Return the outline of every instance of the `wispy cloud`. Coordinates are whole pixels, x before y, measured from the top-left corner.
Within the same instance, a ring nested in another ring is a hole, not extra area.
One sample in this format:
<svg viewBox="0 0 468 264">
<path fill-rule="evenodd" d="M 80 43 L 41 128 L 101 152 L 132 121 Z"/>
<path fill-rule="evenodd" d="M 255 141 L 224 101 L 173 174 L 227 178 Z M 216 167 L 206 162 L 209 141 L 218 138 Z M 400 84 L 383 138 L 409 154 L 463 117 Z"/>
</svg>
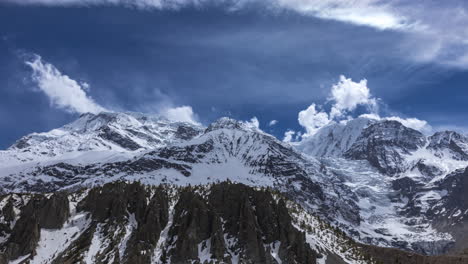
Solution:
<svg viewBox="0 0 468 264">
<path fill-rule="evenodd" d="M 188 6 L 200 7 L 215 4 L 219 6 L 225 6 L 227 10 L 235 11 L 249 6 L 253 4 L 261 4 L 270 9 L 282 9 L 295 11 L 307 15 L 318 17 L 324 19 L 329 19 L 374 27 L 380 29 L 406 29 L 414 26 L 409 19 L 398 13 L 393 11 L 392 7 L 387 4 L 383 4 L 380 0 L 277 0 L 221 0 L 217 1 L 209 0 L 135 0 L 131 1 L 127 0 L 4 0 L 8 2 L 25 5 L 31 4 L 55 6 L 82 6 L 105 5 L 120 5 L 128 7 L 143 9 L 179 9 Z"/>
<path fill-rule="evenodd" d="M 29 66 L 32 70 L 32 79 L 37 86 L 38 90 L 44 93 L 50 100 L 52 106 L 66 111 L 72 113 L 97 113 L 105 111 L 113 111 L 103 107 L 94 101 L 87 93 L 91 87 L 87 82 L 80 83 L 64 74 L 52 64 L 45 61 L 38 54 L 32 54 L 32 59 L 26 60 L 25 64 Z M 175 106 L 166 102 L 163 106 L 158 107 L 158 109 L 154 109 L 156 113 L 172 121 L 189 123 L 199 125 L 198 117 L 194 112 L 191 106 Z"/>
<path fill-rule="evenodd" d="M 61 73 L 55 66 L 42 60 L 42 58 L 38 55 L 33 55 L 34 58 L 25 62 L 33 71 L 32 76 L 33 81 L 36 83 L 39 90 L 46 94 L 50 100 L 52 106 L 74 113 L 97 113 L 102 111 L 106 111 L 106 109 L 95 102 L 92 98 L 87 95 L 85 90 L 90 89 L 88 84 L 81 85 L 76 81 L 66 75 Z"/>
<path fill-rule="evenodd" d="M 200 8 L 210 5 L 215 5 L 219 7 L 224 7 L 228 11 L 235 11 L 254 6 L 263 6 L 266 10 L 270 10 L 274 13 L 283 10 L 292 11 L 307 16 L 336 21 L 383 30 L 399 31 L 405 35 L 401 37 L 401 49 L 406 51 L 405 57 L 421 63 L 435 63 L 452 67 L 468 69 L 468 30 L 466 26 L 468 22 L 468 7 L 465 2 L 460 0 L 448 1 L 416 1 L 396 0 L 392 1 L 372 0 L 222 0 L 216 1 L 210 0 L 78 0 L 2 0 L 7 2 L 22 5 L 70 6 L 122 6 L 144 10 L 167 9 L 175 10 L 190 6 Z"/>
</svg>

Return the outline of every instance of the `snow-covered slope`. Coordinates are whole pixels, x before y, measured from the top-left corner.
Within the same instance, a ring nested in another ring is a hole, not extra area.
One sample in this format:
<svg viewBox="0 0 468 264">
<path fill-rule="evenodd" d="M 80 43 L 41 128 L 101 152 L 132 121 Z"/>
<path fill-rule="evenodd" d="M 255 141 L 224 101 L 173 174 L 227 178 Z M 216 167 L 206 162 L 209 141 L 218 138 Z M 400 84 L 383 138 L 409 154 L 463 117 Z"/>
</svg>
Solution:
<svg viewBox="0 0 468 264">
<path fill-rule="evenodd" d="M 468 242 L 460 242 L 460 230 L 466 230 L 468 214 L 465 210 L 465 200 L 456 198 L 460 185 L 463 185 L 463 172 L 468 166 L 468 139 L 461 134 L 451 131 L 438 132 L 431 136 L 427 136 L 396 121 L 384 120 L 364 122 L 361 118 L 346 123 L 329 125 L 319 130 L 315 135 L 300 142 L 296 147 L 326 163 L 326 168 L 333 173 L 338 175 L 357 197 L 363 223 L 360 228 L 361 237 L 372 240 L 371 244 L 380 244 L 379 240 L 391 236 L 407 237 L 407 240 L 392 241 L 393 246 L 404 246 L 428 254 L 447 251 L 452 245 L 452 237 L 456 242 L 455 249 L 461 244 L 468 246 Z M 448 236 L 431 237 L 436 229 L 452 234 Z M 412 240 L 416 236 L 426 236 L 428 241 L 421 239 Z M 351 143 L 343 145 L 343 140 Z M 429 243 L 437 240 L 441 243 Z M 401 241 L 406 241 L 401 245 Z"/>
<path fill-rule="evenodd" d="M 433 225 L 434 218 L 428 214 L 435 205 L 431 202 L 434 198 L 450 195 L 451 191 L 433 187 L 451 171 L 468 166 L 467 162 L 460 157 L 459 149 L 463 149 L 463 138 L 458 136 L 429 138 L 394 121 L 378 121 L 362 118 L 328 126 L 319 131 L 316 139 L 309 139 L 296 148 L 275 138 L 246 122 L 223 118 L 204 128 L 183 123 L 173 123 L 159 118 L 138 114 L 102 113 L 97 115 L 83 115 L 77 121 L 51 132 L 26 136 L 6 151 L 1 152 L 0 185 L 2 193 L 21 192 L 54 192 L 63 190 L 70 191 L 97 186 L 116 181 L 137 181 L 150 185 L 171 184 L 182 186 L 217 183 L 223 181 L 239 182 L 250 186 L 267 187 L 284 193 L 308 211 L 342 229 L 357 240 L 376 245 L 397 247 L 429 254 L 445 253 L 456 241 L 451 228 L 438 230 Z M 407 178 L 419 188 L 412 188 L 408 191 L 403 181 Z M 310 147 L 304 146 L 307 142 L 317 144 Z M 454 143 L 461 148 L 452 147 Z"/>
<path fill-rule="evenodd" d="M 172 122 L 160 117 L 135 113 L 125 113 L 103 112 L 98 114 L 83 114 L 75 121 L 60 128 L 43 133 L 33 133 L 20 139 L 9 148 L 0 152 L 0 168 L 3 167 L 33 162 L 66 159 L 76 159 L 84 153 L 94 152 L 102 154 L 95 154 L 92 158 L 97 158 L 124 152 L 133 152 L 161 147 L 173 142 L 193 138 L 202 132 L 203 128 L 192 124 Z"/>
<path fill-rule="evenodd" d="M 331 124 L 321 128 L 313 135 L 304 139 L 296 145 L 296 148 L 307 154 L 320 157 L 329 156 L 342 156 L 357 140 L 364 128 L 365 128 L 371 124 L 378 122 L 376 120 L 363 117 L 360 117 L 349 121 Z"/>
</svg>

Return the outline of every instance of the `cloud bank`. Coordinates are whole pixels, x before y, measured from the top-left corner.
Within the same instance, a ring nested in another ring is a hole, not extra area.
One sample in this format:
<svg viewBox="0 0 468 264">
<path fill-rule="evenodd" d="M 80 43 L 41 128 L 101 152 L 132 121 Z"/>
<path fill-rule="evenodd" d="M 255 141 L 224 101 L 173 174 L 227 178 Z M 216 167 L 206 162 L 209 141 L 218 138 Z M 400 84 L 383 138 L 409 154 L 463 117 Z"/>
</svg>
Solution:
<svg viewBox="0 0 468 264">
<path fill-rule="evenodd" d="M 25 62 L 32 70 L 32 80 L 36 83 L 39 90 L 46 94 L 50 100 L 52 106 L 59 108 L 71 113 L 98 113 L 106 110 L 105 108 L 95 103 L 93 99 L 86 94 L 85 90 L 90 89 L 88 84 L 81 85 L 77 82 L 66 75 L 61 73 L 56 67 L 49 63 L 43 61 L 39 55 L 34 55 L 33 59 Z"/>
</svg>

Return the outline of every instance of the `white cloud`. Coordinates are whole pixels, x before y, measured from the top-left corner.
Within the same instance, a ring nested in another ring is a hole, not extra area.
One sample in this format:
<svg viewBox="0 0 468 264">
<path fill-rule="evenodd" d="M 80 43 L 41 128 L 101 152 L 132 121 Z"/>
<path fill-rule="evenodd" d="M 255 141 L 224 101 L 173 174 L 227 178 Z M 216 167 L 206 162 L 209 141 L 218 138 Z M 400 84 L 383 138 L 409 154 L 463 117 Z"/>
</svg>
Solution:
<svg viewBox="0 0 468 264">
<path fill-rule="evenodd" d="M 250 127 L 259 129 L 259 123 L 260 125 L 258 118 L 257 120 L 257 116 L 256 118 L 255 116 L 251 118 L 250 121 L 245 121 L 244 123 L 248 126 Z"/>
<path fill-rule="evenodd" d="M 298 117 L 299 124 L 305 128 L 307 132 L 302 136 L 305 137 L 313 135 L 317 130 L 335 120 L 343 120 L 343 118 L 347 119 L 346 114 L 355 110 L 358 105 L 364 105 L 373 113 L 377 111 L 377 99 L 373 98 L 367 85 L 367 80 L 364 79 L 359 82 L 353 82 L 351 79 L 341 75 L 338 83 L 332 86 L 329 101 L 333 102 L 331 109 L 329 114 L 322 111 L 318 111 L 315 103 L 311 104 L 307 109 L 299 112 Z"/>
<path fill-rule="evenodd" d="M 415 22 L 411 21 L 403 15 L 397 12 L 388 4 L 383 4 L 378 0 L 361 0 L 357 1 L 343 0 L 277 0 L 278 5 L 281 7 L 297 11 L 301 13 L 318 17 L 324 19 L 329 19 L 361 25 L 373 27 L 379 29 L 396 29 L 400 30 L 412 28 Z"/>
<path fill-rule="evenodd" d="M 456 1 L 419 1 L 397 0 L 388 1 L 376 0 L 221 0 L 217 1 L 209 0 L 2 0 L 7 2 L 25 5 L 78 6 L 119 5 L 132 8 L 147 9 L 179 9 L 185 6 L 193 6 L 200 7 L 214 3 L 220 6 L 219 2 L 225 5 L 227 10 L 234 11 L 260 4 L 272 10 L 290 10 L 304 15 L 374 28 L 380 30 L 390 30 L 404 32 L 400 37 L 402 54 L 404 58 L 423 63 L 432 62 L 443 65 L 468 69 L 468 31 L 465 27 L 468 23 L 468 7 Z"/>
<path fill-rule="evenodd" d="M 181 106 L 179 107 L 167 108 L 162 111 L 161 110 L 161 115 L 172 121 L 179 122 L 184 122 L 197 125 L 201 124 L 197 121 L 197 117 L 193 110 L 191 106 Z"/>
<path fill-rule="evenodd" d="M 299 112 L 298 117 L 299 124 L 305 128 L 307 133 L 303 135 L 305 136 L 309 136 L 315 134 L 316 131 L 322 127 L 330 123 L 329 115 L 327 113 L 320 111 L 317 110 L 315 104 L 312 104 L 306 109 Z"/>
<path fill-rule="evenodd" d="M 374 111 L 376 107 L 376 99 L 372 98 L 368 87 L 367 86 L 367 81 L 368 80 L 364 79 L 359 82 L 353 82 L 351 78 L 346 78 L 345 76 L 341 75 L 338 83 L 332 86 L 331 91 L 331 99 L 334 103 L 330 113 L 331 118 L 339 117 L 343 116 L 346 112 L 355 110 L 358 105 L 366 105 Z"/>
<path fill-rule="evenodd" d="M 296 133 L 295 131 L 291 130 L 287 130 L 284 134 L 283 142 L 288 142 L 288 143 L 293 141 L 294 136 Z"/>
<path fill-rule="evenodd" d="M 219 0 L 219 2 L 224 3 L 228 10 L 238 10 L 250 5 L 260 3 L 270 8 L 282 9 L 295 11 L 303 14 L 317 17 L 373 27 L 380 29 L 404 29 L 411 26 L 407 18 L 398 13 L 387 4 L 385 5 L 378 0 L 361 0 L 357 1 L 341 0 L 271 0 L 267 1 L 253 0 Z M 5 1 L 25 5 L 30 4 L 34 4 L 56 6 L 81 6 L 104 5 L 119 5 L 136 8 L 147 9 L 177 9 L 187 5 L 200 6 L 209 4 L 213 4 L 213 0 L 135 0 L 131 1 L 127 0 L 7 0 Z"/>
<path fill-rule="evenodd" d="M 328 101 L 333 103 L 329 113 L 323 111 L 319 111 L 316 104 L 312 103 L 307 109 L 303 110 L 298 113 L 298 120 L 300 125 L 305 128 L 306 133 L 300 136 L 303 138 L 314 135 L 319 129 L 333 122 L 340 122 L 344 123 L 353 119 L 352 112 L 356 110 L 357 106 L 362 105 L 367 107 L 368 113 L 359 115 L 362 117 L 379 120 L 394 120 L 400 122 L 405 126 L 425 133 L 429 133 L 433 130 L 426 121 L 415 118 L 403 118 L 394 116 L 386 117 L 379 117 L 377 99 L 371 96 L 370 90 L 367 86 L 367 80 L 364 79 L 357 83 L 341 75 L 339 82 L 331 87 L 331 94 Z M 292 140 L 293 133 L 285 134 L 285 139 Z"/>
<path fill-rule="evenodd" d="M 404 125 L 405 126 L 422 132 L 428 134 L 426 133 L 431 133 L 433 129 L 432 128 L 428 123 L 427 121 L 418 119 L 416 118 L 403 118 L 395 116 L 385 117 L 383 117 L 383 118 L 376 114 L 365 114 L 358 116 L 361 117 L 378 120 L 392 120 L 397 121 Z"/>
<path fill-rule="evenodd" d="M 386 117 L 383 119 L 388 120 L 392 120 L 400 122 L 402 124 L 407 127 L 420 131 L 424 133 L 429 133 L 432 131 L 432 127 L 425 120 L 421 120 L 416 118 L 402 118 L 394 116 L 390 117 Z"/>
<path fill-rule="evenodd" d="M 40 56 L 34 54 L 34 59 L 25 62 L 33 71 L 32 78 L 40 90 L 46 94 L 49 98 L 52 106 L 74 113 L 97 113 L 102 111 L 106 111 L 106 109 L 94 102 L 94 100 L 86 94 L 85 90 L 89 90 L 89 86 L 87 84 L 83 87 L 77 82 L 66 75 L 61 73 L 58 69 L 51 64 L 43 61 Z"/>
<path fill-rule="evenodd" d="M 268 125 L 271 126 L 273 126 L 277 124 L 279 122 L 276 120 L 271 120 Z"/>
</svg>

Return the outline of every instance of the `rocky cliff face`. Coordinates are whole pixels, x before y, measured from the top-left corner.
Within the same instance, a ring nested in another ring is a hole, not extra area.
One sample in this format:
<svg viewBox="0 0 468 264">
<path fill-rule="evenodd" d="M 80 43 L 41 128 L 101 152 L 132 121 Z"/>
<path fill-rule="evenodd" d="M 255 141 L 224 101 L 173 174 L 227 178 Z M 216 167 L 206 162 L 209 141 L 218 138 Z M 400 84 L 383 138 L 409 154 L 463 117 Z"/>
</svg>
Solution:
<svg viewBox="0 0 468 264">
<path fill-rule="evenodd" d="M 146 186 L 136 183 L 114 182 L 98 187 L 71 193 L 58 193 L 51 195 L 12 194 L 0 197 L 0 204 L 3 211 L 15 212 L 2 219 L 2 224 L 12 228 L 2 230 L 0 263 L 14 262 L 19 263 L 328 263 L 332 264 L 347 263 L 389 263 L 406 259 L 412 263 L 466 263 L 467 257 L 426 257 L 395 250 L 390 254 L 388 249 L 357 244 L 343 232 L 309 213 L 300 206 L 272 189 L 260 189 L 227 182 L 207 186 L 179 187 L 167 185 L 155 186 Z"/>
<path fill-rule="evenodd" d="M 450 158 L 458 160 L 468 160 L 468 138 L 456 132 L 450 131 L 444 131 L 436 133 L 429 138 L 429 142 L 428 149 L 433 150 L 438 157 L 442 157 L 447 156 Z"/>
<path fill-rule="evenodd" d="M 321 256 L 307 243 L 305 233 L 296 228 L 284 200 L 275 198 L 270 192 L 257 190 L 244 185 L 223 183 L 207 187 L 193 187 L 177 188 L 166 186 L 154 187 L 116 182 L 92 189 L 73 194 L 58 194 L 48 197 L 44 195 L 8 195 L 1 200 L 28 199 L 26 204 L 17 203 L 14 207 L 20 214 L 16 221 L 6 223 L 14 227 L 10 230 L 4 230 L 5 241 L 1 245 L 3 262 L 20 260 L 24 263 L 205 263 L 314 263 Z M 52 239 L 60 240 L 63 244 L 54 248 Z M 65 234 L 62 238 L 50 235 L 50 233 Z M 9 210 L 6 204 L 2 209 Z"/>
<path fill-rule="evenodd" d="M 388 120 L 371 125 L 364 129 L 359 137 L 349 149 L 345 152 L 344 157 L 352 159 L 363 159 L 369 161 L 370 164 L 377 168 L 382 172 L 388 174 L 393 174 L 400 173 L 408 169 L 404 155 L 408 155 L 426 144 L 426 139 L 424 135 L 418 131 L 404 126 L 400 122 Z"/>
</svg>

